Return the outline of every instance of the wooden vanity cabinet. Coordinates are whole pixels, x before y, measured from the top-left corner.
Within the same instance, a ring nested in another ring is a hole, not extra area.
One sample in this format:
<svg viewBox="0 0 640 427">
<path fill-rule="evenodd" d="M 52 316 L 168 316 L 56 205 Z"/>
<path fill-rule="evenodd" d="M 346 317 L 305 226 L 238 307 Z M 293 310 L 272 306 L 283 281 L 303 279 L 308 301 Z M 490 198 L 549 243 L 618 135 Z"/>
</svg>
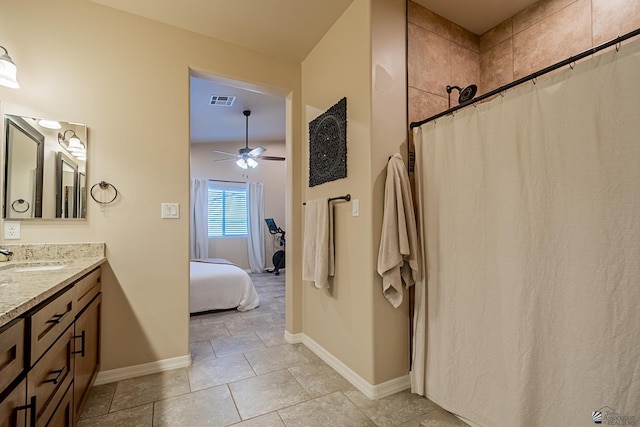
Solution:
<svg viewBox="0 0 640 427">
<path fill-rule="evenodd" d="M 73 427 L 79 418 L 79 413 L 99 370 L 101 291 L 101 268 L 98 267 L 22 316 L 0 329 L 0 427 L 47 426 Z"/>
</svg>

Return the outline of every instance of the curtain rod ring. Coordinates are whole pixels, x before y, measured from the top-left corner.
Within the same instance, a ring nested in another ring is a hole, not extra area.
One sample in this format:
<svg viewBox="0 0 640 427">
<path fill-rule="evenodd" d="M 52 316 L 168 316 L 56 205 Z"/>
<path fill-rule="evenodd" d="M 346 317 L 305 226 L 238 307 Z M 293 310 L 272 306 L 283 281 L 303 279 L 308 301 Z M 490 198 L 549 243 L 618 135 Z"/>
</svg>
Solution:
<svg viewBox="0 0 640 427">
<path fill-rule="evenodd" d="M 112 203 L 116 199 L 118 195 L 118 191 L 114 185 L 104 181 L 95 184 L 91 187 L 90 191 L 90 195 L 94 201 L 100 204 L 106 205 Z M 115 194 L 114 194 L 113 198 L 107 201 L 101 201 L 97 199 L 96 198 L 94 194 L 94 190 L 96 186 L 100 186 L 98 187 L 103 190 L 107 190 L 110 186 L 112 188 Z"/>
<path fill-rule="evenodd" d="M 569 64 L 570 69 L 571 69 L 573 70 L 575 66 L 576 63 L 574 62 L 576 61 L 572 62 Z"/>
<path fill-rule="evenodd" d="M 615 45 L 615 48 L 616 52 L 620 52 L 619 51 L 621 47 L 621 42 L 617 42 Z"/>
</svg>

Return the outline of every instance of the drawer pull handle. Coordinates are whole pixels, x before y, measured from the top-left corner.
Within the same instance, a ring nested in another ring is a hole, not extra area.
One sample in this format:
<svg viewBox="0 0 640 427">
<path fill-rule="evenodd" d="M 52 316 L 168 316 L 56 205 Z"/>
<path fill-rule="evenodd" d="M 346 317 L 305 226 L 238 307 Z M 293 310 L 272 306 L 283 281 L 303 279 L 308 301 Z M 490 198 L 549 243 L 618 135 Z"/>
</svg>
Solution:
<svg viewBox="0 0 640 427">
<path fill-rule="evenodd" d="M 76 335 L 75 334 L 74 339 L 81 339 L 81 350 L 79 351 L 74 351 L 73 354 L 80 354 L 82 358 L 83 357 L 85 356 L 85 331 L 83 330 L 80 335 Z"/>
<path fill-rule="evenodd" d="M 15 408 L 15 411 L 26 410 L 30 410 L 30 425 L 31 427 L 35 427 L 36 413 L 36 396 L 32 396 L 29 404 L 23 406 L 19 406 Z"/>
<path fill-rule="evenodd" d="M 59 314 L 54 314 L 51 319 L 46 322 L 48 323 L 53 323 L 58 324 L 61 320 L 67 313 L 66 311 L 65 313 Z"/>
<path fill-rule="evenodd" d="M 60 379 L 60 377 L 64 371 L 64 369 L 58 369 L 60 370 L 55 370 L 51 371 L 51 374 L 57 374 L 55 378 L 53 379 L 49 379 L 44 381 L 45 383 L 47 382 L 51 382 L 54 384 L 58 384 L 58 382 Z"/>
</svg>

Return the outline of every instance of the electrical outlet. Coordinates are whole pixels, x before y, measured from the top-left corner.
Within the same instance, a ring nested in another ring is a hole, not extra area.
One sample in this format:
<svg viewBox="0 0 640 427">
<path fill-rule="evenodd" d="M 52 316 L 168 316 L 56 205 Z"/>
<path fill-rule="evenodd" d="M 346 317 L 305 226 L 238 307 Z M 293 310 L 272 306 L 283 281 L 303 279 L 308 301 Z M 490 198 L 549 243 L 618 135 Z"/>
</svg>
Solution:
<svg viewBox="0 0 640 427">
<path fill-rule="evenodd" d="M 16 239 L 20 239 L 20 222 L 14 221 L 5 221 L 4 224 L 4 238 L 5 240 Z"/>
</svg>

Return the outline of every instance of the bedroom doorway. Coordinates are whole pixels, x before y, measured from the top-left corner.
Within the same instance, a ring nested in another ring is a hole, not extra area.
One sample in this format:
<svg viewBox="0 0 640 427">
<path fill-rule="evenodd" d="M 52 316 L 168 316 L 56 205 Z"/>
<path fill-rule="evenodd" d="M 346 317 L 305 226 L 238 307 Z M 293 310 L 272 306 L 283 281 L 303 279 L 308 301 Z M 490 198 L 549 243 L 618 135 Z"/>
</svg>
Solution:
<svg viewBox="0 0 640 427">
<path fill-rule="evenodd" d="M 250 255 L 248 228 L 243 228 L 231 207 L 244 197 L 244 203 L 257 199 L 251 189 L 259 185 L 262 189 L 261 229 L 262 267 L 265 271 L 274 269 L 272 262 L 275 254 L 282 249 L 280 235 L 270 233 L 265 219 L 270 218 L 283 227 L 286 223 L 285 205 L 287 186 L 287 128 L 291 121 L 286 93 L 255 85 L 203 73 L 192 70 L 190 74 L 190 177 L 192 182 L 197 178 L 206 188 L 199 194 L 206 194 L 197 209 L 190 208 L 190 226 L 198 222 L 191 213 L 206 210 L 206 216 L 199 222 L 200 240 L 196 239 L 193 228 L 190 235 L 191 258 L 211 258 L 230 263 L 246 271 L 255 270 L 255 254 Z M 251 167 L 253 159 L 241 166 L 243 155 L 250 151 L 255 155 L 256 167 Z M 287 271 L 282 266 L 278 271 L 282 277 Z M 219 204 L 211 202 L 213 193 Z M 192 186 L 191 201 L 195 200 Z"/>
</svg>

